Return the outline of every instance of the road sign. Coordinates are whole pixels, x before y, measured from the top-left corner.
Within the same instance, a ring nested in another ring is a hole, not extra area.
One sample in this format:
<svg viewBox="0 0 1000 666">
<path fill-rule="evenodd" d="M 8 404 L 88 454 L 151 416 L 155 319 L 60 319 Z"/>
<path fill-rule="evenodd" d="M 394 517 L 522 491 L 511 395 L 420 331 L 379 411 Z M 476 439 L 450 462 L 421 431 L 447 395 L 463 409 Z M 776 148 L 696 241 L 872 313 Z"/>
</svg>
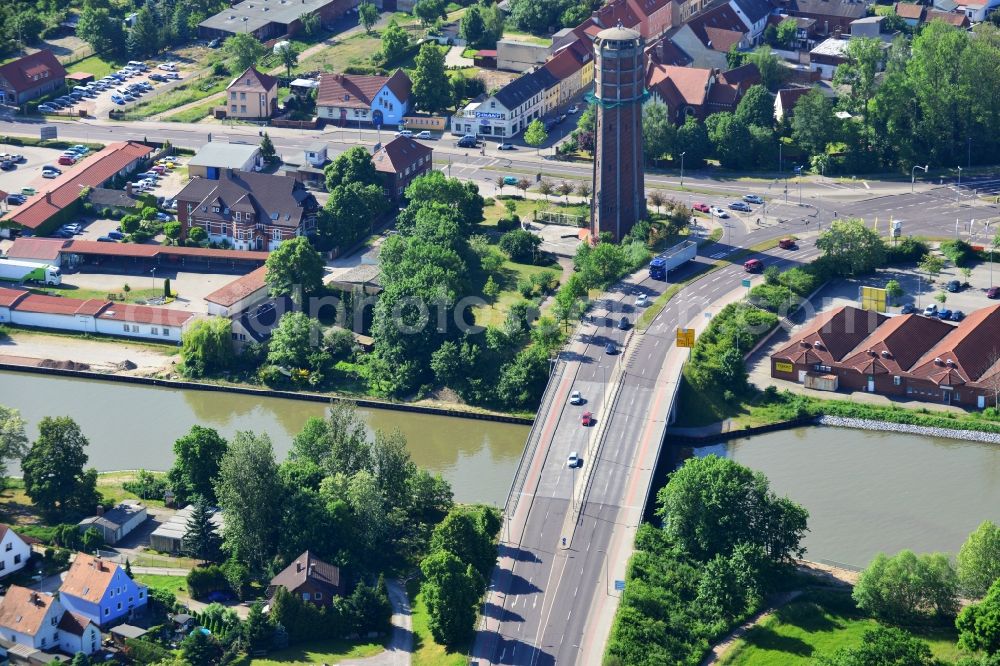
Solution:
<svg viewBox="0 0 1000 666">
<path fill-rule="evenodd" d="M 873 310 L 877 312 L 885 312 L 887 300 L 886 295 L 886 290 L 882 288 L 862 286 L 860 290 L 861 292 L 860 297 L 862 309 L 869 310 Z"/>
<path fill-rule="evenodd" d="M 751 280 L 749 279 L 742 279 L 741 282 L 741 286 L 749 289 L 751 286 Z"/>
<path fill-rule="evenodd" d="M 40 127 L 40 140 L 51 140 L 57 138 L 57 126 L 53 125 L 45 125 Z"/>
<path fill-rule="evenodd" d="M 677 328 L 677 339 L 676 343 L 678 347 L 693 348 L 695 341 L 695 329 L 685 329 Z"/>
<path fill-rule="evenodd" d="M 623 591 L 625 588 L 625 581 L 623 580 L 617 580 L 617 578 L 614 582 L 615 590 L 618 591 Z"/>
</svg>

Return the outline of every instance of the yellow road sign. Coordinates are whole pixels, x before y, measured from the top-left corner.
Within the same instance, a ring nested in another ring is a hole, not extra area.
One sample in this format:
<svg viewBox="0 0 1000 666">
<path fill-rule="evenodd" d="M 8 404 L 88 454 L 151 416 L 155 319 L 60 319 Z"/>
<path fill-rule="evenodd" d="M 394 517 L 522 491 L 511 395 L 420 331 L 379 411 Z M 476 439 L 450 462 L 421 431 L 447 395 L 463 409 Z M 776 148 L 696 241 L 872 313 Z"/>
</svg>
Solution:
<svg viewBox="0 0 1000 666">
<path fill-rule="evenodd" d="M 695 340 L 695 329 L 685 329 L 677 328 L 677 334 L 676 343 L 678 347 L 694 348 Z"/>
</svg>

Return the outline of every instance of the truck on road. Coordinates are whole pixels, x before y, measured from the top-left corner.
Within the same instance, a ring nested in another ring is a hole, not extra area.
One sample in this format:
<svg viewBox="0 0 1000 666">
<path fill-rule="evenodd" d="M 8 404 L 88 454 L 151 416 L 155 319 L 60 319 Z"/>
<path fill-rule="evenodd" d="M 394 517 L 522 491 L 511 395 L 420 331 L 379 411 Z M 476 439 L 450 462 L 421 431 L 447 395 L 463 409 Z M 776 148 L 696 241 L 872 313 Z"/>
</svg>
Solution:
<svg viewBox="0 0 1000 666">
<path fill-rule="evenodd" d="M 34 282 L 53 286 L 61 284 L 61 273 L 58 267 L 50 265 L 43 265 L 10 259 L 0 259 L 0 283 L 6 282 L 11 283 Z"/>
<path fill-rule="evenodd" d="M 695 258 L 697 254 L 697 242 L 693 240 L 686 240 L 670 248 L 664 252 L 658 255 L 650 262 L 649 271 L 650 278 L 658 280 L 666 280 L 668 272 Z"/>
</svg>

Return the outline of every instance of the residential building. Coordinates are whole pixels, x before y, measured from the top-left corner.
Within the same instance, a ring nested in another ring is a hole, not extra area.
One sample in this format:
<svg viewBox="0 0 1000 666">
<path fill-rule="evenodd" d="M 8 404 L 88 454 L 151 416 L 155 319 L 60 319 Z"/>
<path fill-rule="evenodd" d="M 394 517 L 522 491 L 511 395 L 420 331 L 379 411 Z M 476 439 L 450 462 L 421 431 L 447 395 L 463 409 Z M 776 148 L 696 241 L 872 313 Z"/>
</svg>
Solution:
<svg viewBox="0 0 1000 666">
<path fill-rule="evenodd" d="M 962 29 L 967 29 L 972 25 L 969 17 L 966 13 L 960 12 L 950 12 L 940 11 L 936 9 L 928 9 L 925 15 L 925 20 L 928 24 L 933 21 L 939 20 Z"/>
<path fill-rule="evenodd" d="M 19 237 L 11 249 L 22 247 L 26 250 L 22 255 L 26 261 L 29 256 L 40 263 L 49 263 L 44 258 L 52 254 L 52 244 L 60 243 L 56 265 L 72 270 L 90 265 L 107 267 L 115 266 L 137 273 L 143 273 L 157 276 L 161 267 L 192 272 L 223 272 L 246 273 L 263 265 L 269 253 L 196 247 L 125 243 L 108 243 L 86 240 L 71 240 L 39 239 Z M 32 240 L 46 240 L 46 245 L 27 244 Z"/>
<path fill-rule="evenodd" d="M 277 78 L 259 72 L 255 67 L 251 66 L 241 74 L 230 82 L 226 89 L 226 111 L 227 117 L 236 119 L 257 120 L 269 118 L 277 111 L 277 93 L 278 85 Z"/>
<path fill-rule="evenodd" d="M 850 22 L 867 16 L 867 3 L 860 0 L 776 0 L 776 5 L 782 12 L 791 16 L 815 19 L 816 23 L 815 29 L 818 35 L 827 36 L 838 34 L 848 34 L 850 30 Z"/>
<path fill-rule="evenodd" d="M 5 577 L 23 569 L 27 564 L 31 554 L 31 548 L 27 541 L 18 534 L 9 526 L 0 524 L 0 578 Z"/>
<path fill-rule="evenodd" d="M 406 187 L 416 178 L 429 173 L 433 168 L 432 161 L 433 149 L 408 137 L 400 136 L 386 144 L 373 155 L 373 163 L 381 178 L 384 192 L 397 208 L 404 204 L 404 195 Z"/>
<path fill-rule="evenodd" d="M 681 3 L 670 0 L 614 0 L 596 10 L 577 30 L 584 32 L 592 38 L 603 29 L 621 26 L 625 28 L 635 30 L 643 39 L 646 44 L 655 41 L 669 29 L 688 17 L 682 15 L 686 10 L 691 12 L 688 16 L 693 15 L 694 11 L 700 11 L 701 1 Z M 690 5 L 682 10 L 681 5 Z M 690 6 L 696 6 L 697 10 Z"/>
<path fill-rule="evenodd" d="M 140 205 L 139 193 L 132 191 L 132 183 L 127 183 L 125 190 L 98 187 L 90 189 L 87 198 L 96 211 L 102 211 L 106 208 L 121 214 L 135 213 L 133 209 Z"/>
<path fill-rule="evenodd" d="M 964 11 L 942 11 L 909 2 L 896 2 L 894 6 L 895 13 L 909 26 L 913 28 L 923 23 L 929 23 L 935 20 L 940 20 L 960 28 L 968 28 L 971 24 L 969 15 Z"/>
<path fill-rule="evenodd" d="M 534 119 L 542 117 L 550 109 L 546 104 L 558 99 L 558 81 L 546 68 L 539 68 L 519 77 L 489 97 L 477 98 L 452 118 L 452 132 L 461 135 L 469 134 L 490 137 L 504 138 L 516 136 Z"/>
<path fill-rule="evenodd" d="M 590 42 L 583 39 L 575 39 L 567 45 L 558 50 L 543 66 L 557 82 L 556 87 L 556 105 L 563 105 L 569 101 L 592 84 L 594 79 L 594 57 Z"/>
<path fill-rule="evenodd" d="M 304 149 L 302 163 L 295 163 L 286 158 L 279 171 L 284 175 L 296 179 L 308 187 L 324 191 L 326 190 L 325 167 L 329 161 L 326 143 L 317 143 Z"/>
<path fill-rule="evenodd" d="M 60 651 L 74 655 L 81 651 L 89 656 L 101 648 L 101 631 L 97 624 L 87 616 L 67 610 L 63 614 L 58 624 L 59 642 Z"/>
<path fill-rule="evenodd" d="M 1000 304 L 974 311 L 957 325 L 915 314 L 890 317 L 879 313 L 844 306 L 819 315 L 771 357 L 771 373 L 773 377 L 827 390 L 847 390 L 872 392 L 983 409 L 995 398 L 994 388 L 1000 384 Z"/>
<path fill-rule="evenodd" d="M 9 62 L 0 66 L 0 104 L 17 105 L 58 90 L 64 86 L 66 70 L 50 50 L 45 49 Z"/>
<path fill-rule="evenodd" d="M 647 70 L 646 85 L 652 99 L 663 103 L 668 108 L 668 117 L 677 125 L 683 124 L 689 115 L 703 120 L 713 113 L 734 110 L 747 89 L 761 80 L 755 65 L 748 65 L 723 73 L 713 69 L 653 64 Z"/>
<path fill-rule="evenodd" d="M 183 540 L 187 532 L 187 526 L 195 507 L 189 504 L 169 517 L 166 521 L 161 523 L 150 535 L 150 548 L 159 551 L 174 554 L 184 550 Z M 218 508 L 212 508 L 210 520 L 214 527 L 216 533 L 221 537 L 223 522 L 223 514 Z"/>
<path fill-rule="evenodd" d="M 147 519 L 147 509 L 142 503 L 136 500 L 125 500 L 109 511 L 104 511 L 103 506 L 98 506 L 96 515 L 81 520 L 78 525 L 81 532 L 92 528 L 98 530 L 107 544 L 114 545 L 140 525 Z"/>
<path fill-rule="evenodd" d="M 259 145 L 244 143 L 209 142 L 203 145 L 187 163 L 189 178 L 205 178 L 213 180 L 218 180 L 221 174 L 227 169 L 246 172 L 259 171 L 263 164 Z"/>
<path fill-rule="evenodd" d="M 110 144 L 87 159 L 67 169 L 61 176 L 39 187 L 38 194 L 33 195 L 24 203 L 0 217 L 0 236 L 10 227 L 30 230 L 39 233 L 47 233 L 74 214 L 79 203 L 81 189 L 102 187 L 117 177 L 122 178 L 133 172 L 154 150 L 140 142 L 128 141 Z"/>
<path fill-rule="evenodd" d="M 331 606 L 334 598 L 345 594 L 346 588 L 342 579 L 340 569 L 317 558 L 307 550 L 298 557 L 270 581 L 266 595 L 271 598 L 278 587 L 283 587 L 292 595 L 320 606 Z"/>
<path fill-rule="evenodd" d="M 883 31 L 883 24 L 886 18 L 882 16 L 868 16 L 852 21 L 850 25 L 850 38 L 863 38 L 886 39 L 891 41 L 892 35 L 885 34 Z"/>
<path fill-rule="evenodd" d="M 227 244 L 238 250 L 274 250 L 285 240 L 311 233 L 314 229 L 318 206 L 315 198 L 301 182 L 286 176 L 240 172 L 228 170 L 217 180 L 198 178 L 190 181 L 177 195 L 178 219 L 182 225 L 184 237 L 196 226 L 203 228 L 212 242 Z"/>
<path fill-rule="evenodd" d="M 786 116 L 790 116 L 795 106 L 798 102 L 800 98 L 812 90 L 812 88 L 801 87 L 797 88 L 788 88 L 779 90 L 775 97 L 774 106 L 775 119 L 780 123 Z"/>
<path fill-rule="evenodd" d="M 748 36 L 752 44 L 757 44 L 761 42 L 769 17 L 773 10 L 772 6 L 768 0 L 729 0 L 729 6 L 742 20 L 748 29 Z"/>
<path fill-rule="evenodd" d="M 1000 0 L 959 0 L 956 11 L 965 15 L 970 22 L 976 23 L 985 21 L 988 14 L 1000 7 Z"/>
<path fill-rule="evenodd" d="M 88 618 L 100 627 L 104 627 L 130 615 L 132 611 L 147 606 L 148 587 L 132 580 L 118 564 L 84 553 L 77 554 L 59 589 L 59 598 L 66 609 Z"/>
<path fill-rule="evenodd" d="M 225 39 L 230 36 L 240 33 L 254 34 L 261 42 L 284 36 L 294 36 L 302 30 L 301 17 L 306 14 L 316 13 L 322 24 L 329 24 L 350 11 L 357 4 L 357 0 L 244 0 L 225 9 L 200 23 L 198 27 L 198 36 L 203 39 Z"/>
<path fill-rule="evenodd" d="M 204 297 L 209 315 L 224 317 L 231 317 L 265 301 L 269 297 L 266 279 L 266 267 L 261 267 L 223 286 Z"/>
<path fill-rule="evenodd" d="M 909 27 L 915 27 L 923 22 L 927 8 L 923 5 L 910 2 L 896 2 L 894 6 L 894 11 L 898 17 L 904 21 Z"/>
<path fill-rule="evenodd" d="M 832 37 L 825 40 L 812 49 L 809 54 L 811 71 L 818 72 L 822 79 L 832 80 L 838 66 L 849 61 L 846 53 L 849 40 Z"/>
<path fill-rule="evenodd" d="M 398 69 L 390 76 L 327 74 L 321 74 L 317 96 L 317 116 L 334 122 L 342 126 L 363 123 L 378 126 L 398 126 L 410 110 L 412 103 L 411 96 L 412 82 L 402 69 Z"/>
<path fill-rule="evenodd" d="M 37 650 L 58 650 L 60 645 L 59 624 L 65 610 L 60 600 L 49 594 L 38 592 L 16 585 L 11 585 L 0 603 L 0 638 Z"/>
<path fill-rule="evenodd" d="M 751 29 L 730 4 L 720 4 L 694 17 L 689 21 L 668 33 L 668 38 L 682 51 L 690 57 L 694 67 L 722 69 L 728 67 L 727 54 L 731 48 L 746 49 L 752 46 Z"/>
</svg>

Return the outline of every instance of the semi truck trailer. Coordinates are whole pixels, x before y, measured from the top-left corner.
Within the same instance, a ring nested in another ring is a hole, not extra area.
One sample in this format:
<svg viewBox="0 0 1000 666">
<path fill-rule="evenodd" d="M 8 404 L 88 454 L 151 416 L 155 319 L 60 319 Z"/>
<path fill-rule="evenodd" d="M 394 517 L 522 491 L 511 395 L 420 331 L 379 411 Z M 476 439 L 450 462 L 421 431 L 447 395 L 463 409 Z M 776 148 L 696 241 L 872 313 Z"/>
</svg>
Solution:
<svg viewBox="0 0 1000 666">
<path fill-rule="evenodd" d="M 670 248 L 656 257 L 650 262 L 649 271 L 650 278 L 658 280 L 666 280 L 668 272 L 695 258 L 697 254 L 697 242 L 693 240 L 686 240 Z"/>
<path fill-rule="evenodd" d="M 34 282 L 52 286 L 61 284 L 61 273 L 58 267 L 50 265 L 43 265 L 10 259 L 0 259 L 0 283 L 4 282 L 11 283 Z"/>
</svg>

